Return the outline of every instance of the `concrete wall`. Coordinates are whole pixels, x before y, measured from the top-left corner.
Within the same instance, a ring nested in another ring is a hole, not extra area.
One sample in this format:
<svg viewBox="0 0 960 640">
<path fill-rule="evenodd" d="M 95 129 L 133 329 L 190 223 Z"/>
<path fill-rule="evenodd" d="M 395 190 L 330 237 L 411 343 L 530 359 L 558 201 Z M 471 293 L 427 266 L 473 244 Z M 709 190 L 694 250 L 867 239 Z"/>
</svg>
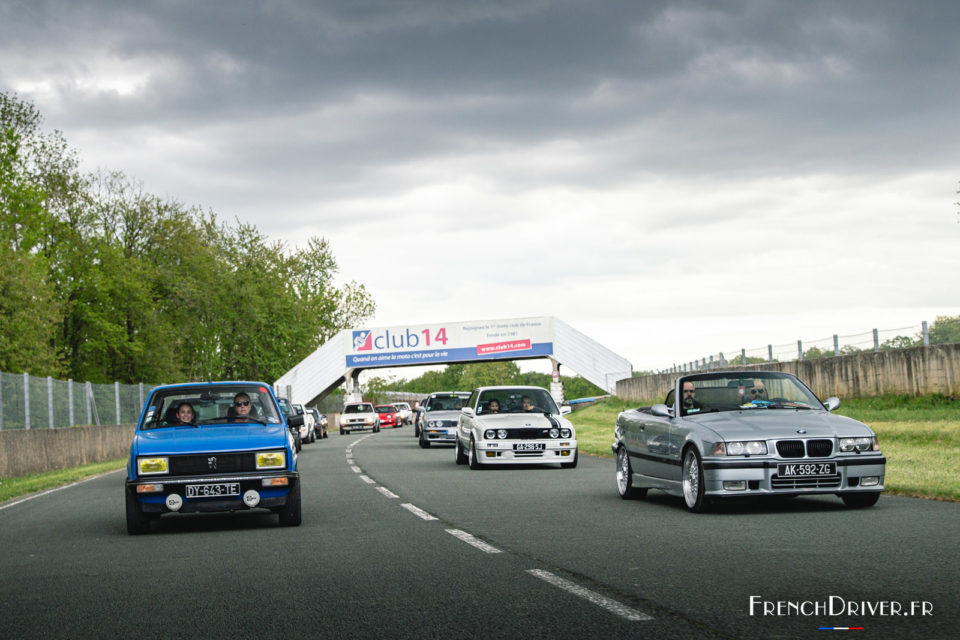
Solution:
<svg viewBox="0 0 960 640">
<path fill-rule="evenodd" d="M 39 428 L 27 430 L 0 430 L 0 477 L 13 477 L 56 470 L 86 464 L 101 462 L 128 456 L 136 425 L 122 425 L 92 426 L 47 429 Z"/>
<path fill-rule="evenodd" d="M 956 396 L 960 395 L 960 344 L 943 344 L 877 352 L 865 352 L 842 356 L 809 360 L 726 367 L 725 370 L 767 370 L 788 372 L 798 376 L 822 399 L 832 396 L 843 398 L 875 396 L 885 394 L 910 395 L 940 394 Z M 653 399 L 662 402 L 678 374 L 669 373 L 621 380 L 617 382 L 617 396 L 622 399 L 640 402 Z"/>
</svg>

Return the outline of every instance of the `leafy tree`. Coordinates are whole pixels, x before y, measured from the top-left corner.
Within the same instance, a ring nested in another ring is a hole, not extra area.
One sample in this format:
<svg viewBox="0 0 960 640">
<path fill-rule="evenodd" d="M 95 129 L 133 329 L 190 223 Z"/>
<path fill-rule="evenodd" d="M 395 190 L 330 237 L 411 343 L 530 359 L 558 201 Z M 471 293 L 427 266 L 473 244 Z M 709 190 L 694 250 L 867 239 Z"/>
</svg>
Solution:
<svg viewBox="0 0 960 640">
<path fill-rule="evenodd" d="M 903 349 L 913 347 L 922 344 L 922 339 L 918 337 L 912 337 L 900 335 L 890 339 L 886 340 L 879 345 L 880 350 L 884 350 Z"/>
<path fill-rule="evenodd" d="M 960 342 L 960 316 L 938 316 L 934 322 L 929 328 L 929 339 L 931 344 L 955 343 Z"/>
</svg>

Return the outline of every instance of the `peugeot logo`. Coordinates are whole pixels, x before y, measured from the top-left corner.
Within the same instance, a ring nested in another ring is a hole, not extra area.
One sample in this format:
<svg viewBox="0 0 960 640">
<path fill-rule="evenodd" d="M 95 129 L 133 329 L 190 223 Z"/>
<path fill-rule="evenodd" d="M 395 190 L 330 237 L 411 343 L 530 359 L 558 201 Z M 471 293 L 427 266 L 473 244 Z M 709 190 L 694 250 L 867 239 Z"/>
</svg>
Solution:
<svg viewBox="0 0 960 640">
<path fill-rule="evenodd" d="M 798 429 L 797 432 L 799 434 L 805 434 L 808 432 L 804 429 Z"/>
<path fill-rule="evenodd" d="M 209 457 L 207 460 L 208 468 L 215 471 L 217 468 L 217 458 L 215 457 Z"/>
</svg>

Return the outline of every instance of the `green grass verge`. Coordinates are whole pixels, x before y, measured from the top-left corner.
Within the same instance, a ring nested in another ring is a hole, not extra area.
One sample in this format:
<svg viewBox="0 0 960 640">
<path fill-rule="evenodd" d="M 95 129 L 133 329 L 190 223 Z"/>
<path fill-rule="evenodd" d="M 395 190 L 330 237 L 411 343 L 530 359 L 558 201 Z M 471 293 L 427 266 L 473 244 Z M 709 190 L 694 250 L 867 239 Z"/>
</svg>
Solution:
<svg viewBox="0 0 960 640">
<path fill-rule="evenodd" d="M 0 503 L 21 496 L 53 488 L 124 467 L 127 461 L 126 457 L 114 460 L 86 465 L 60 470 L 12 478 L 0 478 Z"/>
<path fill-rule="evenodd" d="M 881 448 L 887 460 L 885 487 L 889 493 L 917 497 L 955 501 L 960 501 L 960 400 L 941 396 L 928 396 L 917 398 L 901 396 L 887 396 L 877 398 L 844 400 L 837 413 L 865 422 L 877 433 Z M 578 442 L 581 452 L 612 458 L 611 446 L 617 414 L 623 410 L 651 404 L 609 399 L 573 413 L 569 417 L 577 430 Z"/>
</svg>

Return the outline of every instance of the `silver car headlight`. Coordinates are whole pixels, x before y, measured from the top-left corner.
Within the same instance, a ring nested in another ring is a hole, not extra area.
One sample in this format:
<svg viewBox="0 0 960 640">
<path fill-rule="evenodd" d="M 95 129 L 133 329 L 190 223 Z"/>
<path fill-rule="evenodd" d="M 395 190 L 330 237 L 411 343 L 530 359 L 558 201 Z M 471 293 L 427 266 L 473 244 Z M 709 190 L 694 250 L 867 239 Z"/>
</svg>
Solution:
<svg viewBox="0 0 960 640">
<path fill-rule="evenodd" d="M 732 441 L 734 442 L 718 443 L 713 447 L 712 454 L 715 455 L 738 456 L 743 455 L 766 455 L 768 452 L 765 441 Z"/>
<path fill-rule="evenodd" d="M 431 420 L 427 422 L 427 426 L 430 427 L 435 427 L 433 428 L 440 426 L 440 422 L 438 421 Z"/>
<path fill-rule="evenodd" d="M 491 440 L 495 438 L 497 434 L 495 430 L 491 429 L 488 429 L 484 431 L 484 438 L 488 440 Z"/>
<path fill-rule="evenodd" d="M 840 451 L 844 452 L 861 451 L 879 450 L 878 442 L 876 437 L 859 437 L 855 438 L 840 438 Z"/>
<path fill-rule="evenodd" d="M 499 429 L 497 432 L 497 437 L 500 439 L 506 439 L 508 436 L 508 431 L 505 429 Z"/>
<path fill-rule="evenodd" d="M 560 430 L 560 436 L 563 438 L 570 438 L 572 434 L 571 430 L 567 428 L 564 428 Z"/>
<path fill-rule="evenodd" d="M 552 438 L 558 438 L 560 434 L 560 433 L 559 429 L 555 428 L 551 428 L 549 432 L 549 436 Z"/>
</svg>

